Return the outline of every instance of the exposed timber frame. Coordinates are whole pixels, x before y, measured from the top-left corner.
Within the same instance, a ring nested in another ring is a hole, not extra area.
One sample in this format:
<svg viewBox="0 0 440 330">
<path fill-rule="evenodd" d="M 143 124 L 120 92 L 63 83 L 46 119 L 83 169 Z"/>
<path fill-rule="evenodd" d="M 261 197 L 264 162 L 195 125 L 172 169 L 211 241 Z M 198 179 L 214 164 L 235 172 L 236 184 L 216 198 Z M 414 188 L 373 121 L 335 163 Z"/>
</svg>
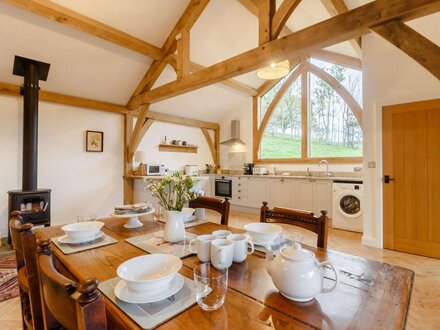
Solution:
<svg viewBox="0 0 440 330">
<path fill-rule="evenodd" d="M 412 19 L 435 12 L 440 10 L 440 2 L 436 0 L 415 0 L 410 2 L 403 0 L 377 0 L 309 27 L 280 39 L 274 40 L 251 50 L 218 63 L 178 80 L 161 86 L 132 98 L 128 104 L 128 108 L 135 108 L 143 104 L 157 102 L 201 88 L 257 69 L 285 59 L 306 56 L 309 52 L 351 39 L 369 32 L 370 29 L 395 19 L 402 20 Z"/>
<path fill-rule="evenodd" d="M 335 78 L 320 68 L 310 63 L 309 58 L 303 58 L 300 63 L 284 83 L 278 90 L 259 124 L 259 107 L 260 99 L 270 88 L 261 89 L 259 95 L 253 97 L 253 161 L 256 163 L 318 163 L 322 158 L 313 158 L 308 156 L 309 152 L 309 138 L 308 134 L 309 106 L 309 73 L 312 73 L 327 83 L 344 100 L 355 116 L 362 128 L 362 108 L 344 86 L 338 82 Z M 287 91 L 297 79 L 300 79 L 301 85 L 301 158 L 263 159 L 259 157 L 259 150 L 265 130 L 280 101 Z M 325 157 L 330 163 L 357 163 L 362 162 L 362 157 Z M 276 85 L 272 84 L 271 88 Z"/>
</svg>

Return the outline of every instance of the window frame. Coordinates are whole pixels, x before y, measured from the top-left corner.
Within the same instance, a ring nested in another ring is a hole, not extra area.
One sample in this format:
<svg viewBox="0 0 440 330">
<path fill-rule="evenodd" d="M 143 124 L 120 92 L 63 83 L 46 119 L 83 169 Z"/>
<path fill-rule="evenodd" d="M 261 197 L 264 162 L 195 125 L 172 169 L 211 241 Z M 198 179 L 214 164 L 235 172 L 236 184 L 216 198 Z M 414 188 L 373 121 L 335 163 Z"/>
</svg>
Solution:
<svg viewBox="0 0 440 330">
<path fill-rule="evenodd" d="M 260 98 L 264 95 L 281 80 L 267 81 L 260 87 L 258 95 L 253 97 L 253 162 L 259 164 L 268 164 L 275 163 L 284 164 L 307 163 L 319 163 L 320 160 L 325 159 L 330 163 L 362 163 L 364 157 L 308 157 L 310 151 L 309 130 L 308 120 L 309 118 L 309 106 L 310 74 L 312 74 L 328 83 L 335 91 L 347 104 L 353 112 L 363 132 L 362 119 L 362 108 L 344 86 L 322 69 L 309 62 L 309 58 L 305 58 L 296 65 L 291 66 L 296 67 L 293 73 L 281 87 L 270 104 L 266 112 L 267 113 L 272 109 L 266 120 L 262 118 L 261 123 L 259 122 L 260 106 Z M 301 79 L 301 158 L 259 158 L 259 151 L 264 135 L 265 129 L 276 109 L 277 105 L 289 88 L 297 79 Z M 330 84 L 326 79 L 334 79 Z M 345 66 L 344 64 L 336 63 L 334 64 Z M 274 101 L 276 102 L 272 107 Z"/>
</svg>

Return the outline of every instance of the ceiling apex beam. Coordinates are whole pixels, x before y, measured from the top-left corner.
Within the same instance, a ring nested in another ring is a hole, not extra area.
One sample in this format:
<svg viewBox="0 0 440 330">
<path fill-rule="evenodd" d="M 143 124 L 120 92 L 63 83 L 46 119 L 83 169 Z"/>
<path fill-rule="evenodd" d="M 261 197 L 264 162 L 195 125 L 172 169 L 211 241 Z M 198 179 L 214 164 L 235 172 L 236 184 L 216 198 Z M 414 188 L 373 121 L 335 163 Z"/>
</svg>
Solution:
<svg viewBox="0 0 440 330">
<path fill-rule="evenodd" d="M 271 35 L 271 40 L 278 38 L 284 27 L 287 21 L 293 12 L 297 7 L 300 4 L 301 0 L 284 0 L 274 15 L 272 20 Z"/>
<path fill-rule="evenodd" d="M 348 12 L 349 10 L 344 1 L 345 0 L 321 0 L 321 2 L 327 11 L 331 16 L 336 16 L 340 14 Z M 356 53 L 358 56 L 362 57 L 361 41 L 360 37 L 357 37 L 357 38 L 349 40 L 349 42 L 353 49 Z"/>
<path fill-rule="evenodd" d="M 404 52 L 416 61 L 431 73 L 438 79 L 440 80 L 440 47 L 419 33 L 400 21 L 396 20 L 379 26 L 373 27 L 372 30 Z"/>
<path fill-rule="evenodd" d="M 162 55 L 161 49 L 138 38 L 121 31 L 64 7 L 47 0 L 3 0 L 3 1 L 33 13 L 39 15 L 70 27 L 92 35 L 136 52 L 150 57 L 154 59 L 159 59 Z"/>
<path fill-rule="evenodd" d="M 376 0 L 345 13 L 326 20 L 282 38 L 275 40 L 206 68 L 181 79 L 161 86 L 155 89 L 132 98 L 129 103 L 130 108 L 143 104 L 157 102 L 207 86 L 257 69 L 269 65 L 274 61 L 282 61 L 288 58 L 306 56 L 312 51 L 345 41 L 369 32 L 370 28 L 380 25 L 395 19 L 410 19 L 440 11 L 440 1 L 436 0 Z"/>
<path fill-rule="evenodd" d="M 276 9 L 276 0 L 259 0 L 259 39 L 259 45 L 262 45 L 271 41 L 272 18 L 275 13 Z"/>
</svg>

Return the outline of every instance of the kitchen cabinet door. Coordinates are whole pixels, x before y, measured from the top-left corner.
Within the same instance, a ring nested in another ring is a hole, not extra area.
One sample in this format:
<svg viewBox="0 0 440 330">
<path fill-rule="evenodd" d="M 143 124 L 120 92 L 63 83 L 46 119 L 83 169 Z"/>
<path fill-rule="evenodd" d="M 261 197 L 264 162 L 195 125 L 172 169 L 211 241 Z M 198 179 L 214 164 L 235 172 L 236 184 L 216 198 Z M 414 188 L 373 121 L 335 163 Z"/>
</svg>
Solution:
<svg viewBox="0 0 440 330">
<path fill-rule="evenodd" d="M 270 180 L 270 201 L 269 208 L 278 207 L 293 208 L 297 205 L 297 197 L 296 199 L 297 193 L 297 182 L 294 180 L 289 180 L 281 178 L 282 179 L 276 179 Z"/>
<path fill-rule="evenodd" d="M 298 181 L 298 193 L 297 206 L 293 208 L 313 212 L 314 208 L 313 207 L 313 182 L 312 182 L 308 180 L 307 181 L 303 180 L 305 181 Z"/>
<path fill-rule="evenodd" d="M 248 207 L 260 208 L 263 201 L 269 201 L 269 180 L 266 178 L 257 179 L 259 178 L 248 178 Z"/>
<path fill-rule="evenodd" d="M 326 180 L 316 180 L 313 184 L 313 211 L 318 217 L 321 213 L 321 210 L 327 210 L 328 212 L 327 216 L 330 218 L 332 217 L 332 181 Z"/>
</svg>

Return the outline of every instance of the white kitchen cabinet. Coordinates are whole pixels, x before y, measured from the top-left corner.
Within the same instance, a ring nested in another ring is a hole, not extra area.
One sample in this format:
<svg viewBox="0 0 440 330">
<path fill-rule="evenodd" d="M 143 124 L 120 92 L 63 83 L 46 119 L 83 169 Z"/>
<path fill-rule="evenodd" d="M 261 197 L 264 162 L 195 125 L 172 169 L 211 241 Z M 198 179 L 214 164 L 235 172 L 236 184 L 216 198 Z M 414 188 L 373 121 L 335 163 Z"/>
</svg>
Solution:
<svg viewBox="0 0 440 330">
<path fill-rule="evenodd" d="M 314 183 L 309 180 L 301 180 L 297 182 L 298 192 L 297 206 L 293 208 L 308 211 L 312 211 L 313 209 L 314 204 L 313 200 L 313 184 Z"/>
<path fill-rule="evenodd" d="M 262 201 L 269 201 L 269 180 L 266 178 L 249 178 L 247 186 L 248 189 L 247 204 L 248 207 L 259 208 L 262 206 Z"/>
<path fill-rule="evenodd" d="M 248 178 L 244 176 L 237 176 L 232 178 L 232 196 L 231 203 L 237 205 L 243 206 L 247 206 L 248 202 Z"/>
<path fill-rule="evenodd" d="M 269 207 L 273 207 L 277 206 L 278 207 L 295 208 L 298 203 L 297 200 L 297 188 L 298 184 L 297 184 L 296 180 L 281 178 L 275 179 L 270 179 L 269 186 L 270 194 Z"/>
<path fill-rule="evenodd" d="M 326 180 L 314 180 L 313 185 L 313 207 L 312 209 L 316 216 L 321 216 L 321 210 L 327 210 L 328 212 L 327 216 L 330 218 L 332 217 L 332 181 Z"/>
</svg>

